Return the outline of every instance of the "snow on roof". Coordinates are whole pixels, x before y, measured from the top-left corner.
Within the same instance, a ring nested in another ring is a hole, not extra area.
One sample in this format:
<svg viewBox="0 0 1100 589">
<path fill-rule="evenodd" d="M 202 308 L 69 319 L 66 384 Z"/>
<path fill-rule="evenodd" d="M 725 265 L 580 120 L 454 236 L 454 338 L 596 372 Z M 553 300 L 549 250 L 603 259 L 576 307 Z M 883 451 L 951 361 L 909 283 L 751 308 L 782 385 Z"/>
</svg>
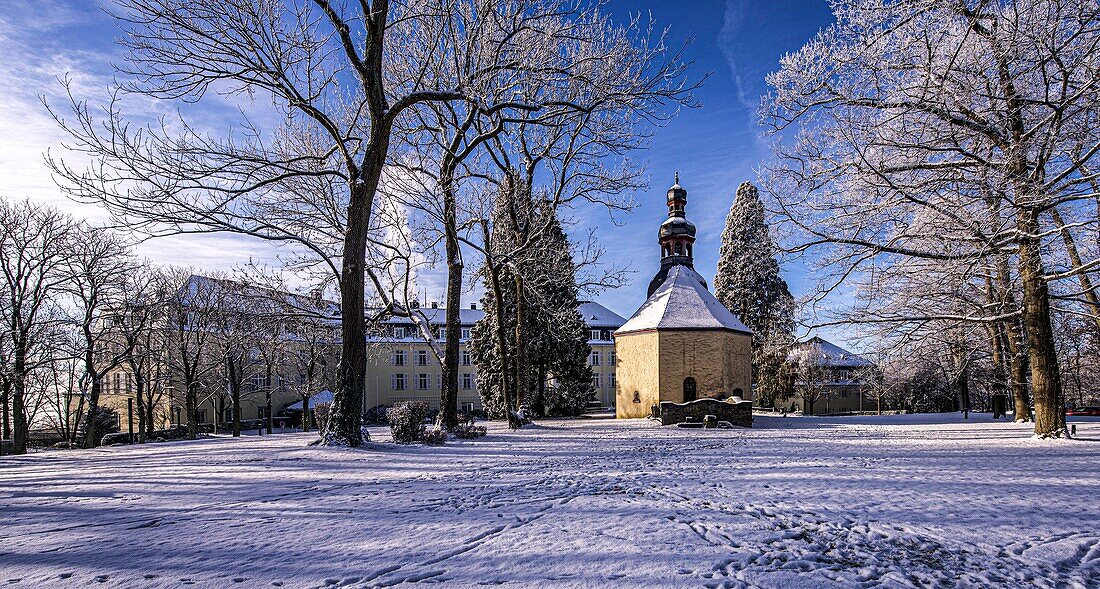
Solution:
<svg viewBox="0 0 1100 589">
<path fill-rule="evenodd" d="M 787 356 L 789 357 L 795 353 L 795 350 L 804 349 L 815 344 L 821 351 L 825 365 L 840 367 L 859 367 L 872 365 L 871 361 L 857 354 L 851 352 L 833 343 L 816 336 L 795 346 L 795 349 Z"/>
<path fill-rule="evenodd" d="M 580 304 L 578 309 L 582 316 L 582 318 L 589 327 L 601 327 L 618 328 L 626 322 L 626 319 L 600 304 L 591 301 L 587 301 Z"/>
<path fill-rule="evenodd" d="M 624 318 L 596 302 L 584 302 L 579 305 L 578 310 L 586 324 L 590 327 L 602 327 L 617 328 L 625 322 Z M 417 311 L 422 312 L 431 325 L 445 325 L 445 308 L 420 307 Z M 464 308 L 459 311 L 461 325 L 467 327 L 471 326 L 484 317 L 484 310 Z M 386 319 L 384 323 L 399 325 L 406 325 L 411 323 L 410 318 L 393 316 Z"/>
<path fill-rule="evenodd" d="M 707 290 L 704 279 L 690 267 L 677 265 L 670 269 L 665 280 L 625 324 L 616 331 L 616 335 L 639 331 L 689 329 L 725 329 L 751 334 L 750 330 Z"/>
</svg>

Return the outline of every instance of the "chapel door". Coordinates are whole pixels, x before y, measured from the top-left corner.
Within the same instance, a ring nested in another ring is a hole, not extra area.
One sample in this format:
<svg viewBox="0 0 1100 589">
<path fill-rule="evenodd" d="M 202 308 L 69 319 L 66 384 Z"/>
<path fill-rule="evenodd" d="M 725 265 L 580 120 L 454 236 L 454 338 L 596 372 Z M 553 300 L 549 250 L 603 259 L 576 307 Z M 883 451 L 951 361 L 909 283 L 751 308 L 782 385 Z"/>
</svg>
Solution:
<svg viewBox="0 0 1100 589">
<path fill-rule="evenodd" d="M 689 377 L 684 380 L 683 387 L 683 402 L 688 402 L 696 400 L 696 382 L 693 377 Z"/>
</svg>

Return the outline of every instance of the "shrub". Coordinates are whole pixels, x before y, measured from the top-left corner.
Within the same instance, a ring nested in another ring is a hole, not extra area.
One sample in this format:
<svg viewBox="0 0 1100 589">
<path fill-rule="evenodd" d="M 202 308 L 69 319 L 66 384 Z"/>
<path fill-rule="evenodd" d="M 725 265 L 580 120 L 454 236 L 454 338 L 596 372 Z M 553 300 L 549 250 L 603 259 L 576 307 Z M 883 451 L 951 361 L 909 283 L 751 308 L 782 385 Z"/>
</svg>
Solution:
<svg viewBox="0 0 1100 589">
<path fill-rule="evenodd" d="M 447 438 L 447 433 L 445 429 L 435 427 L 423 429 L 421 436 L 421 441 L 426 444 L 431 445 L 441 445 L 445 443 Z"/>
<path fill-rule="evenodd" d="M 129 433 L 123 432 L 118 432 L 116 433 L 110 433 L 103 436 L 100 443 L 103 446 L 107 446 L 119 444 L 132 444 L 136 435 L 132 437 Z"/>
<path fill-rule="evenodd" d="M 390 407 L 385 405 L 378 405 L 369 409 L 364 413 L 363 418 L 364 422 L 371 425 L 387 425 L 387 413 Z"/>
<path fill-rule="evenodd" d="M 453 429 L 451 433 L 457 438 L 464 439 L 474 439 L 485 436 L 487 432 L 486 426 L 478 426 L 471 424 L 460 424 Z"/>
<path fill-rule="evenodd" d="M 426 429 L 424 423 L 431 413 L 426 402 L 413 401 L 398 403 L 386 412 L 394 443 L 409 444 L 418 442 L 423 440 Z"/>
</svg>

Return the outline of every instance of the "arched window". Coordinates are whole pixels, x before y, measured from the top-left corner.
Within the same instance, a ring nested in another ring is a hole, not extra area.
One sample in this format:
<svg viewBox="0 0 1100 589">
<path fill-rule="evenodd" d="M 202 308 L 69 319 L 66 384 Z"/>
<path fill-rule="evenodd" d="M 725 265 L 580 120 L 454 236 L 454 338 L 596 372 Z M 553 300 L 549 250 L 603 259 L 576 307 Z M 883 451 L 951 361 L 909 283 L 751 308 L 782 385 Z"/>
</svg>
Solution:
<svg viewBox="0 0 1100 589">
<path fill-rule="evenodd" d="M 697 391 L 696 382 L 693 377 L 686 377 L 683 383 L 683 402 L 688 402 L 696 400 Z"/>
<path fill-rule="evenodd" d="M 678 242 L 675 245 L 675 251 L 676 255 L 682 255 L 682 244 Z"/>
<path fill-rule="evenodd" d="M 690 243 L 686 245 L 686 248 L 687 254 L 690 258 L 692 255 L 692 246 Z"/>
</svg>

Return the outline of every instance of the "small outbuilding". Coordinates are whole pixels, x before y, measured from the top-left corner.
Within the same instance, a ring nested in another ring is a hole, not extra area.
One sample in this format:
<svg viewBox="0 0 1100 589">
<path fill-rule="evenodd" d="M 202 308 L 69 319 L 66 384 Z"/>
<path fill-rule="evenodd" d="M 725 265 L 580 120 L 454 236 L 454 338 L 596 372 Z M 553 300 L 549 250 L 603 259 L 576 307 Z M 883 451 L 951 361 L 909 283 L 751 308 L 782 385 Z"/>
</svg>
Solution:
<svg viewBox="0 0 1100 589">
<path fill-rule="evenodd" d="M 651 415 L 654 407 L 662 402 L 684 403 L 704 398 L 723 400 L 735 397 L 751 402 L 751 331 L 709 292 L 706 282 L 693 268 L 693 246 L 696 229 L 685 217 L 687 191 L 677 183 L 668 191 L 669 218 L 661 225 L 659 233 L 662 255 L 661 268 L 651 283 L 647 300 L 614 335 L 617 361 L 616 376 L 617 385 L 616 412 L 618 418 L 639 418 Z"/>
</svg>

